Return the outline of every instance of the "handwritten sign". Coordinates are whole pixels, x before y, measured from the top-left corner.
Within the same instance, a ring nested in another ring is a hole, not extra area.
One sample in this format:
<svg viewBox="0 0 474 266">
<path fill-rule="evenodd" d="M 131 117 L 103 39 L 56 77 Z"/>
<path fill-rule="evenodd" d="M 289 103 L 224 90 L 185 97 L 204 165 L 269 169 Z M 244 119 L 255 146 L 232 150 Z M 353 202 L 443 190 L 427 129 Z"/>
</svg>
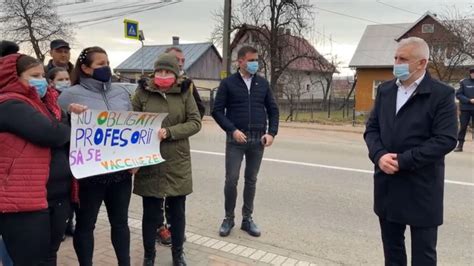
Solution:
<svg viewBox="0 0 474 266">
<path fill-rule="evenodd" d="M 74 114 L 71 115 L 71 135 L 69 160 L 72 172 L 75 178 L 79 179 L 96 175 L 115 172 L 150 165 L 158 164 L 164 161 L 160 153 L 160 142 L 158 138 L 158 131 L 161 127 L 162 121 L 168 114 L 146 113 L 137 112 L 88 110 L 80 115 Z"/>
</svg>

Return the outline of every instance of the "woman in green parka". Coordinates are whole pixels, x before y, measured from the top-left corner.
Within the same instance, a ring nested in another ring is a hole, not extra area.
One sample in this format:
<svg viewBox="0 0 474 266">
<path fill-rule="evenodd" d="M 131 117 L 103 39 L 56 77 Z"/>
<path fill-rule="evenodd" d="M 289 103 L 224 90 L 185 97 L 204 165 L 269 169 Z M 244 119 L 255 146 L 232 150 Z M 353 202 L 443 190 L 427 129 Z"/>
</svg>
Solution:
<svg viewBox="0 0 474 266">
<path fill-rule="evenodd" d="M 156 232 L 160 224 L 160 218 L 164 199 L 166 198 L 167 211 L 171 227 L 173 264 L 181 266 L 186 264 L 183 252 L 183 247 L 185 228 L 185 204 L 186 196 L 192 192 L 192 175 L 189 137 L 199 132 L 201 128 L 201 120 L 199 112 L 191 91 L 186 88 L 181 88 L 177 83 L 179 72 L 178 61 L 174 55 L 163 54 L 156 61 L 154 67 L 154 77 L 146 88 L 138 88 L 132 102 L 134 111 L 160 113 L 169 113 L 164 120 L 158 134 L 161 141 L 160 149 L 162 157 L 167 161 L 160 164 L 141 168 L 135 176 L 134 189 L 135 194 L 142 196 L 143 200 L 143 211 L 142 230 L 145 255 L 143 265 L 154 265 L 155 255 Z"/>
</svg>

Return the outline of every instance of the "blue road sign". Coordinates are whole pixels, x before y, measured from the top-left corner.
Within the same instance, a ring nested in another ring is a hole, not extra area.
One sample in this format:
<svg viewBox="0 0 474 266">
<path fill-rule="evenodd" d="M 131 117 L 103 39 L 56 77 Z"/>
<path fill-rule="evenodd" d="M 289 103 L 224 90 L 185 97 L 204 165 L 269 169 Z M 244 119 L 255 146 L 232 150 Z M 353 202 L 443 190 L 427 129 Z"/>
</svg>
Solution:
<svg viewBox="0 0 474 266">
<path fill-rule="evenodd" d="M 124 34 L 125 38 L 134 39 L 138 40 L 139 38 L 139 27 L 138 29 L 139 23 L 136 21 L 125 19 L 124 22 Z"/>
</svg>

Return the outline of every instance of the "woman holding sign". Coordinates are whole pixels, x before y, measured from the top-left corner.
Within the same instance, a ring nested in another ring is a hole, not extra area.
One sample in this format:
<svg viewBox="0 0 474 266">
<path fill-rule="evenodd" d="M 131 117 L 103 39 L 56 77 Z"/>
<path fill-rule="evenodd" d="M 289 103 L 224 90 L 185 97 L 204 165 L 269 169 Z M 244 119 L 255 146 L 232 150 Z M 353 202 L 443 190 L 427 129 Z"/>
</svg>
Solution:
<svg viewBox="0 0 474 266">
<path fill-rule="evenodd" d="M 160 150 L 162 156 L 166 161 L 160 164 L 141 168 L 135 176 L 134 193 L 143 197 L 143 214 L 142 227 L 143 241 L 145 252 L 144 265 L 154 265 L 156 232 L 160 224 L 160 212 L 165 198 L 171 226 L 173 265 L 178 266 L 186 265 L 185 259 L 183 255 L 183 245 L 185 229 L 185 205 L 186 195 L 192 194 L 192 179 L 190 147 L 188 138 L 198 132 L 201 127 L 201 120 L 199 112 L 191 91 L 187 88 L 178 86 L 176 81 L 179 75 L 178 61 L 174 55 L 162 54 L 155 63 L 155 69 L 154 78 L 145 89 L 139 87 L 133 100 L 134 111 L 161 113 L 169 113 L 162 123 L 162 127 L 158 136 L 161 141 Z"/>
<path fill-rule="evenodd" d="M 80 203 L 76 213 L 76 226 L 74 236 L 74 246 L 80 265 L 85 266 L 92 265 L 94 246 L 94 230 L 100 207 L 104 201 L 111 226 L 111 239 L 120 266 L 130 266 L 130 233 L 128 223 L 128 210 L 131 196 L 132 176 L 132 171 L 121 171 L 113 173 L 90 177 L 79 180 L 79 199 Z M 62 92 L 58 102 L 63 108 L 72 103 L 86 104 L 91 110 L 131 111 L 132 108 L 129 95 L 126 89 L 116 84 L 111 84 L 111 71 L 106 51 L 99 47 L 90 47 L 83 50 L 79 55 L 72 74 L 71 82 L 72 86 Z"/>
<path fill-rule="evenodd" d="M 5 243 L 14 265 L 37 265 L 42 261 L 42 265 L 56 265 L 56 253 L 59 248 L 66 226 L 70 203 L 72 175 L 68 166 L 68 155 L 67 146 L 70 136 L 69 118 L 57 104 L 57 92 L 47 84 L 42 63 L 27 55 L 13 54 L 0 59 L 0 233 Z M 83 105 L 68 106 L 69 110 L 80 114 L 84 109 Z"/>
</svg>

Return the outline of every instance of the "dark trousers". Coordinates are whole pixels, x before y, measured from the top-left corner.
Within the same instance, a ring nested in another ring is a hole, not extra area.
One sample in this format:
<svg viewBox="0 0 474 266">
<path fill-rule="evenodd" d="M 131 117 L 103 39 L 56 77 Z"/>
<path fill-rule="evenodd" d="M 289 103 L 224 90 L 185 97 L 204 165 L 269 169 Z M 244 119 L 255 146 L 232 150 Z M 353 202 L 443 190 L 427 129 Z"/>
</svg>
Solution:
<svg viewBox="0 0 474 266">
<path fill-rule="evenodd" d="M 36 266 L 47 257 L 50 244 L 50 219 L 48 210 L 44 210 L 43 211 L 16 213 L 4 213 L 0 214 L 0 233 L 6 246 L 6 248 L 15 266 Z"/>
<path fill-rule="evenodd" d="M 242 161 L 244 156 L 246 163 L 244 177 L 245 178 L 243 198 L 244 204 L 242 210 L 243 217 L 249 218 L 252 216 L 254 207 L 254 201 L 256 190 L 257 177 L 260 167 L 264 152 L 264 147 L 260 139 L 263 134 L 247 134 L 247 143 L 243 144 L 239 144 L 229 136 L 226 146 L 225 165 L 226 168 L 224 193 L 225 197 L 225 206 L 226 218 L 231 218 L 232 220 L 235 216 L 234 212 L 236 204 L 237 194 L 237 188 Z"/>
<path fill-rule="evenodd" d="M 143 209 L 142 230 L 143 244 L 146 258 L 154 258 L 156 251 L 155 247 L 156 243 L 156 231 L 163 222 L 163 198 L 143 197 Z M 170 229 L 172 237 L 172 250 L 179 250 L 183 248 L 186 221 L 185 218 L 185 208 L 186 196 L 179 196 L 175 197 L 166 197 L 166 210 L 169 224 L 171 225 Z"/>
<path fill-rule="evenodd" d="M 460 130 L 458 136 L 458 141 L 463 143 L 465 141 L 465 137 L 467 130 L 470 121 L 474 121 L 474 110 L 472 111 L 461 111 L 460 118 Z"/>
<path fill-rule="evenodd" d="M 405 246 L 405 238 L 404 236 L 406 225 L 395 223 L 382 219 L 380 220 L 385 261 L 385 266 L 402 266 L 407 265 L 407 256 Z M 412 257 L 412 261 L 411 265 L 416 266 L 431 266 L 437 264 L 437 251 L 436 253 L 437 235 L 438 227 L 420 227 L 410 226 L 411 235 Z"/>
<path fill-rule="evenodd" d="M 92 265 L 92 261 L 94 248 L 94 231 L 100 207 L 104 201 L 107 211 L 108 217 L 111 227 L 111 239 L 118 261 L 118 265 L 130 265 L 130 232 L 128 224 L 128 210 L 130 201 L 132 184 L 131 177 L 119 182 L 107 184 L 102 184 L 87 182 L 80 182 L 79 196 L 80 200 L 80 205 L 76 212 L 76 228 L 74 236 L 74 246 L 79 262 L 81 266 L 87 266 Z"/>
<path fill-rule="evenodd" d="M 57 253 L 60 247 L 66 228 L 69 217 L 71 206 L 70 199 L 66 198 L 67 199 L 55 200 L 50 200 L 48 203 L 49 207 L 50 223 L 50 238 L 51 236 L 48 258 L 39 265 L 46 266 L 53 266 L 57 265 Z"/>
<path fill-rule="evenodd" d="M 3 240 L 0 235 L 0 265 L 7 266 L 13 266 L 13 263 L 6 249 L 6 247 Z"/>
</svg>

